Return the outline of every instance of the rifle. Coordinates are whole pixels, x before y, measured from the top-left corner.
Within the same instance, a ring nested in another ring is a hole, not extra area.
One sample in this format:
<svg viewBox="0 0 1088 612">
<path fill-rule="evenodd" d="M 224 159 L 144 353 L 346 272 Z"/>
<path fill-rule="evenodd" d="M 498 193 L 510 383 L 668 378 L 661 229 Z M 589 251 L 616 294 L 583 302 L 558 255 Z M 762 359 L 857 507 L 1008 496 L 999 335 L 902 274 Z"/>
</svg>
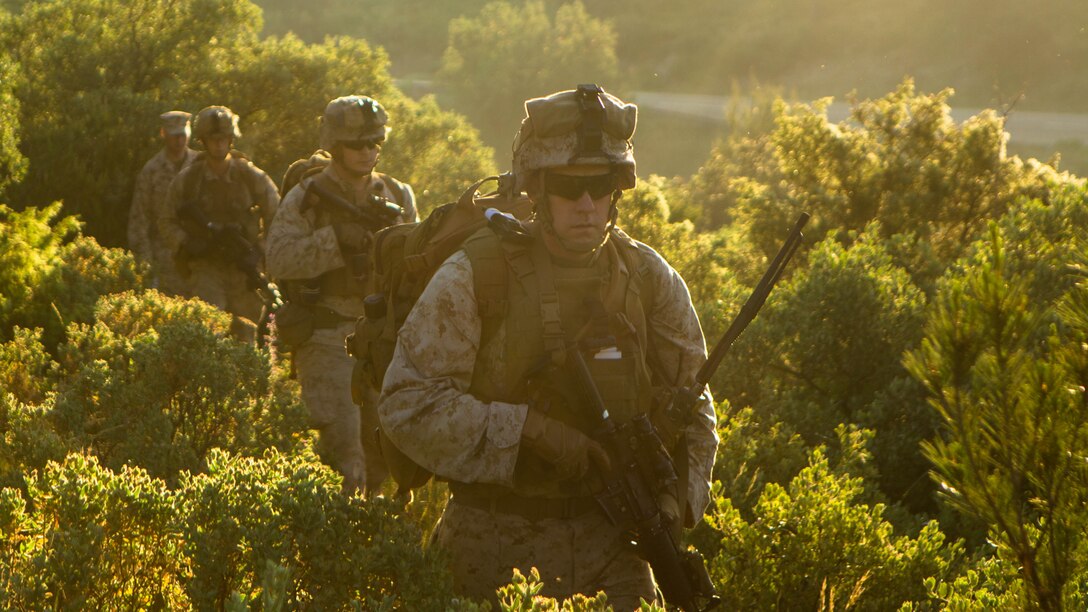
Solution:
<svg viewBox="0 0 1088 612">
<path fill-rule="evenodd" d="M 212 221 L 199 207 L 196 200 L 192 200 L 184 203 L 177 211 L 188 227 L 193 229 L 199 234 L 190 238 L 203 243 L 203 251 L 214 250 L 222 257 L 228 260 L 245 275 L 248 289 L 257 291 L 262 303 L 262 309 L 257 325 L 257 341 L 259 345 L 263 344 L 268 335 L 270 321 L 273 314 L 283 303 L 278 289 L 259 269 L 259 264 L 262 258 L 262 252 L 246 238 L 239 225 L 231 223 L 224 224 Z"/>
<path fill-rule="evenodd" d="M 615 338 L 605 336 L 586 339 L 568 351 L 568 358 L 583 398 L 599 417 L 599 438 L 608 453 L 613 466 L 602 476 L 603 488 L 595 497 L 612 523 L 633 534 L 641 557 L 649 563 L 665 600 L 687 612 L 701 612 L 716 608 L 720 603 L 701 554 L 693 549 L 681 549 L 659 504 L 659 495 L 672 490 L 680 482 L 673 461 L 648 415 L 642 414 L 624 423 L 616 423 L 612 418 L 582 354 L 583 347 L 597 352 L 598 358 L 606 358 L 615 345 Z M 809 218 L 808 213 L 802 213 L 770 266 L 704 365 L 698 372 L 692 385 L 677 391 L 666 411 L 666 415 L 682 417 L 681 425 L 686 426 L 704 389 L 734 341 L 755 317 L 803 238 L 801 230 Z M 685 491 L 677 491 L 681 514 L 685 511 Z M 600 313 L 592 318 L 601 319 L 604 307 L 597 303 Z"/>
<path fill-rule="evenodd" d="M 366 226 L 373 232 L 397 223 L 401 218 L 404 212 L 403 208 L 396 204 L 375 193 L 371 193 L 364 201 L 362 207 L 356 206 L 324 185 L 315 177 L 307 186 L 307 197 L 311 193 L 315 195 L 319 202 L 329 205 L 339 211 L 359 221 Z"/>
<path fill-rule="evenodd" d="M 678 478 L 670 458 L 647 415 L 640 415 L 626 423 L 618 424 L 611 417 L 578 346 L 567 352 L 581 391 L 600 418 L 599 438 L 608 453 L 613 467 L 602 476 L 603 488 L 595 497 L 611 522 L 620 528 L 633 534 L 640 556 L 648 562 L 666 601 L 688 612 L 700 612 L 717 607 L 720 603 L 701 554 L 693 549 L 682 549 L 672 534 L 670 522 L 659 506 L 658 495 L 677 485 Z"/>
<path fill-rule="evenodd" d="M 672 395 L 669 405 L 664 408 L 664 416 L 680 430 L 690 421 L 700 397 L 732 345 L 756 316 L 780 277 L 786 265 L 790 260 L 803 240 L 802 230 L 810 217 L 808 213 L 802 212 L 791 229 L 786 240 L 759 282 L 744 303 L 739 312 L 709 355 L 707 360 L 696 374 L 694 382 L 690 386 L 676 390 Z"/>
</svg>

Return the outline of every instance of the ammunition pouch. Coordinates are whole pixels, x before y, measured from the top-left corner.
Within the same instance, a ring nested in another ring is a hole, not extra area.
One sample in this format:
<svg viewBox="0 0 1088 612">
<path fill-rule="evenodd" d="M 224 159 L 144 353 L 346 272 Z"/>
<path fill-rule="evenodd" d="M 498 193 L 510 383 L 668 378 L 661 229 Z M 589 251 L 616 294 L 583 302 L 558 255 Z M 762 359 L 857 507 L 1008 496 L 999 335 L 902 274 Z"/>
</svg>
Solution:
<svg viewBox="0 0 1088 612">
<path fill-rule="evenodd" d="M 351 319 L 325 307 L 308 305 L 296 302 L 287 302 L 275 312 L 276 338 L 277 346 L 283 350 L 293 352 L 311 338 L 316 329 L 335 329 L 342 323 Z"/>
<path fill-rule="evenodd" d="M 641 402 L 637 358 L 627 354 L 620 356 L 617 350 L 614 355 L 601 355 L 585 360 L 588 370 L 613 418 L 620 422 L 627 422 L 646 410 L 640 409 L 640 403 L 644 403 L 648 409 L 650 402 Z"/>
<path fill-rule="evenodd" d="M 274 316 L 275 327 L 276 345 L 279 349 L 288 352 L 294 352 L 313 335 L 314 327 L 313 314 L 311 307 L 295 302 L 287 302 L 277 310 Z"/>
<path fill-rule="evenodd" d="M 354 332 L 346 338 L 346 347 L 348 354 L 354 357 L 356 361 L 353 369 L 352 390 L 356 403 L 361 402 L 365 388 L 380 390 L 385 372 L 391 362 L 396 340 L 391 323 L 386 316 L 387 308 L 385 294 L 379 293 L 368 296 L 364 301 L 365 315 L 356 320 Z"/>
</svg>

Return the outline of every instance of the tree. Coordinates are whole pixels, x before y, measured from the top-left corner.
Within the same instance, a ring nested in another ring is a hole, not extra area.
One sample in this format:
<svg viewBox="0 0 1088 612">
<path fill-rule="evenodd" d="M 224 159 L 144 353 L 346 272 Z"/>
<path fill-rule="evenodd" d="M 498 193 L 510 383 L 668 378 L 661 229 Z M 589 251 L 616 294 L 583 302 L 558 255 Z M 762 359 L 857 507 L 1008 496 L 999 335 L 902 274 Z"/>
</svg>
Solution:
<svg viewBox="0 0 1088 612">
<path fill-rule="evenodd" d="M 895 236 L 895 261 L 911 271 L 915 283 L 927 291 L 946 265 L 960 256 L 989 220 L 996 219 L 1023 195 L 1047 200 L 1064 179 L 1048 166 L 1006 155 L 1002 119 L 988 110 L 958 125 L 952 120 L 947 102 L 952 91 L 918 95 L 909 79 L 884 98 L 854 102 L 850 122 L 832 123 L 826 117 L 826 99 L 812 106 L 777 104 L 774 130 L 767 141 L 727 142 L 728 149 L 713 157 L 689 196 L 692 201 L 716 202 L 733 210 L 711 212 L 706 219 L 730 219 L 746 229 L 756 250 L 769 258 L 776 251 L 781 233 L 803 209 L 813 215 L 805 234 L 817 241 L 830 234 L 845 243 L 875 219 L 884 238 Z M 754 158 L 737 160 L 738 154 Z"/>
<path fill-rule="evenodd" d="M 412 176 L 418 190 L 439 203 L 453 199 L 464 185 L 492 169 L 474 131 L 458 118 L 428 102 L 418 104 L 406 98 L 392 85 L 385 53 L 359 40 L 341 38 L 307 46 L 294 37 L 259 39 L 260 10 L 247 0 L 78 0 L 62 3 L 35 0 L 26 4 L 19 15 L 5 19 L 0 39 L 26 75 L 14 90 L 19 103 L 22 149 L 32 166 L 23 182 L 8 192 L 17 209 L 62 199 L 66 212 L 83 216 L 89 233 L 106 246 L 123 246 L 131 192 L 136 173 L 157 148 L 157 115 L 178 107 L 194 112 L 208 105 L 223 104 L 240 114 L 244 138 L 237 145 L 277 179 L 293 160 L 313 152 L 317 145 L 318 119 L 330 99 L 355 92 L 373 96 L 389 107 L 393 121 L 415 119 L 431 129 L 402 132 L 411 138 L 391 138 L 382 168 L 402 176 Z M 434 173 L 415 162 L 415 155 L 435 165 Z"/>
<path fill-rule="evenodd" d="M 155 148 L 157 116 L 168 109 L 194 106 L 181 87 L 189 73 L 215 61 L 209 40 L 219 41 L 224 59 L 231 56 L 229 48 L 254 40 L 260 12 L 252 5 L 242 0 L 190 0 L 179 2 L 164 0 L 78 0 L 64 3 L 38 1 L 26 3 L 20 14 L 8 20 L 0 38 L 23 68 L 24 78 L 15 91 L 20 102 L 23 151 L 32 163 L 25 180 L 13 193 L 12 203 L 25 206 L 63 200 L 68 212 L 82 214 L 88 223 L 88 231 L 107 245 L 122 245 L 134 176 Z"/>
<path fill-rule="evenodd" d="M 0 53 L 0 194 L 6 188 L 20 180 L 26 171 L 26 159 L 18 149 L 19 137 L 19 103 L 13 92 L 13 84 L 17 79 L 18 71 L 6 54 Z M 0 12 L 0 27 L 8 21 Z"/>
<path fill-rule="evenodd" d="M 906 363 L 913 376 L 925 384 L 931 407 L 941 416 L 941 434 L 924 446 L 947 500 L 957 509 L 982 519 L 988 526 L 999 556 L 1019 569 L 1025 592 L 1024 606 L 1044 610 L 1081 609 L 1084 593 L 1076 583 L 1088 568 L 1085 554 L 1088 494 L 1088 393 L 1088 284 L 1083 281 L 1054 304 L 1033 302 L 1029 292 L 1029 277 L 1013 275 L 1005 236 L 995 223 L 967 269 L 946 278 L 925 327 L 926 334 L 920 348 L 910 354 Z"/>
<path fill-rule="evenodd" d="M 455 108 L 464 113 L 498 151 L 503 151 L 514 135 L 524 114 L 522 105 L 524 100 L 575 87 L 578 83 L 598 83 L 607 90 L 616 72 L 615 35 L 610 25 L 587 14 L 580 1 L 561 5 L 553 14 L 546 10 L 543 0 L 531 0 L 521 5 L 500 1 L 487 4 L 475 18 L 462 17 L 450 21 L 449 40 L 438 79 L 448 92 Z"/>
</svg>

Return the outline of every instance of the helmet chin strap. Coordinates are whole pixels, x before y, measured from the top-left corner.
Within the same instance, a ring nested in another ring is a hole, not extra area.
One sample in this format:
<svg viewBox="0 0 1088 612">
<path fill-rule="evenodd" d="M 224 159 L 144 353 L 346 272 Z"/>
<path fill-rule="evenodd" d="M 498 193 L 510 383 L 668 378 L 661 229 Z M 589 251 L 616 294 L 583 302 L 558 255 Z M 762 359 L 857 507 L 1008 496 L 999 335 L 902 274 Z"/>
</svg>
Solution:
<svg viewBox="0 0 1088 612">
<path fill-rule="evenodd" d="M 586 254 L 595 253 L 606 244 L 612 231 L 616 226 L 618 215 L 618 202 L 622 194 L 621 190 L 615 190 L 611 195 L 609 221 L 600 242 L 591 248 L 587 248 L 571 244 L 558 235 L 554 228 L 548 197 L 544 189 L 544 172 L 538 172 L 536 193 L 540 196 L 534 199 L 534 216 L 540 220 L 543 230 L 551 236 L 565 249 L 573 253 Z"/>
</svg>

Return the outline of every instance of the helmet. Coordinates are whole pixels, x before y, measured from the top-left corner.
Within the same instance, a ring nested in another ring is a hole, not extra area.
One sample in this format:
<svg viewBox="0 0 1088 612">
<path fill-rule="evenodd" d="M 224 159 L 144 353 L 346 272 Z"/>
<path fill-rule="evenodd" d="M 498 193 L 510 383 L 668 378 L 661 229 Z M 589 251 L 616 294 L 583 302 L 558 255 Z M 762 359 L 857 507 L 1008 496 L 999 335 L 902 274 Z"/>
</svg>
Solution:
<svg viewBox="0 0 1088 612">
<path fill-rule="evenodd" d="M 198 112 L 192 134 L 199 139 L 215 135 L 225 135 L 234 138 L 241 138 L 241 133 L 238 126 L 239 117 L 228 108 L 224 106 L 209 106 Z"/>
<path fill-rule="evenodd" d="M 320 140 L 319 147 L 331 152 L 337 142 L 375 139 L 373 140 L 383 140 L 390 130 L 385 126 L 388 120 L 387 112 L 378 102 L 366 96 L 352 95 L 333 99 L 327 106 L 321 121 Z"/>
<path fill-rule="evenodd" d="M 617 172 L 617 188 L 629 189 L 635 186 L 635 161 L 630 140 L 635 130 L 637 115 L 637 107 L 608 94 L 596 84 L 589 84 L 525 102 L 526 115 L 516 136 L 513 146 L 513 170 L 516 180 L 516 189 L 523 190 L 538 170 L 580 164 L 599 164 L 612 166 Z"/>
</svg>

